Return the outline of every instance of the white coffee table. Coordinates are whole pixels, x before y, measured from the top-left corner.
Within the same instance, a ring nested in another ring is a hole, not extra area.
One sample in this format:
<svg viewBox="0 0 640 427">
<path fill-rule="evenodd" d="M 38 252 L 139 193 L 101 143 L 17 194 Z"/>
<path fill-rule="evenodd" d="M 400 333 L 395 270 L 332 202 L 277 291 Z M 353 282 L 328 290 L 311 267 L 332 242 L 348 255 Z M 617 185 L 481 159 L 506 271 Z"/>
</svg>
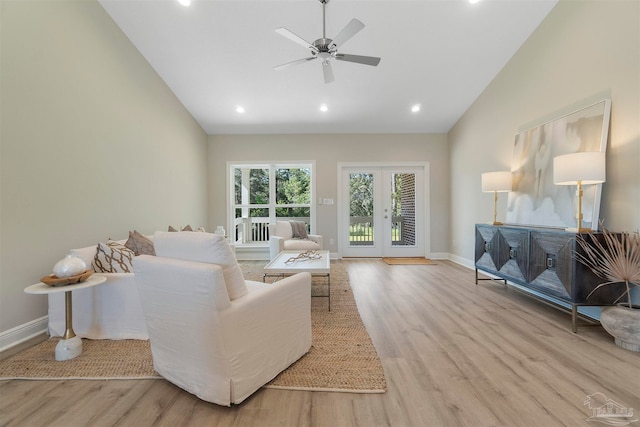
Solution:
<svg viewBox="0 0 640 427">
<path fill-rule="evenodd" d="M 79 283 L 60 286 L 53 286 L 40 282 L 25 288 L 24 292 L 30 294 L 48 294 L 61 292 L 65 292 L 65 332 L 62 338 L 56 346 L 55 353 L 56 360 L 61 361 L 72 359 L 81 354 L 82 350 L 82 341 L 80 337 L 76 336 L 72 326 L 72 291 L 79 289 L 86 288 L 98 285 L 106 281 L 106 277 L 94 274 L 84 281 Z"/>
<path fill-rule="evenodd" d="M 266 277 L 282 277 L 288 275 L 292 275 L 301 272 L 308 272 L 314 275 L 327 277 L 327 295 L 312 295 L 315 297 L 324 297 L 328 298 L 328 309 L 331 310 L 330 291 L 330 254 L 328 250 L 323 250 L 313 251 L 320 257 L 316 259 L 297 259 L 293 261 L 287 262 L 288 260 L 296 258 L 304 251 L 299 250 L 297 251 L 282 251 L 271 261 L 264 267 L 264 271 L 263 281 L 266 282 Z"/>
</svg>

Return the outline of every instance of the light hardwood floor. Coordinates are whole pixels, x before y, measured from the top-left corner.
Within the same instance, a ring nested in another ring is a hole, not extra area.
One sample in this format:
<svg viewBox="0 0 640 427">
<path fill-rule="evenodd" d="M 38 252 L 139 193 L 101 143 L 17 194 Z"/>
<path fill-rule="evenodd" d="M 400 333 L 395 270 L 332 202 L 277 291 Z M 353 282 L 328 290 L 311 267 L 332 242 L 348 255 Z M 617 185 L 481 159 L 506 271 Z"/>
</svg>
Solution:
<svg viewBox="0 0 640 427">
<path fill-rule="evenodd" d="M 114 381 L 0 381 L 0 426 L 368 426 L 591 426 L 600 424 L 586 421 L 592 412 L 583 403 L 588 395 L 599 392 L 618 403 L 640 413 L 640 355 L 615 346 L 611 337 L 598 326 L 581 326 L 577 335 L 571 332 L 570 315 L 497 283 L 483 282 L 475 286 L 473 271 L 446 261 L 439 261 L 437 265 L 389 266 L 378 260 L 345 261 L 361 315 L 381 358 L 389 389 L 385 394 L 356 394 L 262 389 L 240 405 L 229 408 L 203 402 L 163 380 Z"/>
</svg>

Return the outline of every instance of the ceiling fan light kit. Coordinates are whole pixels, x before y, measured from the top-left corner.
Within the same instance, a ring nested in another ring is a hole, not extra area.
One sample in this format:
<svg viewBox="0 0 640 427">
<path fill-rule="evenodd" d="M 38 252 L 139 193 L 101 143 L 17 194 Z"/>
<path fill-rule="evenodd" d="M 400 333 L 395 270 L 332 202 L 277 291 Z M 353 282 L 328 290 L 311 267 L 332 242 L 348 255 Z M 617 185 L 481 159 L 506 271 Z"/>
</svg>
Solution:
<svg viewBox="0 0 640 427">
<path fill-rule="evenodd" d="M 281 27 L 274 31 L 279 34 L 307 48 L 311 51 L 311 57 L 304 58 L 283 64 L 274 67 L 275 70 L 279 70 L 320 58 L 325 83 L 330 83 L 334 81 L 334 76 L 331 64 L 331 59 L 373 66 L 377 66 L 380 61 L 379 57 L 364 56 L 338 53 L 338 48 L 364 28 L 365 26 L 362 22 L 354 18 L 332 39 L 326 37 L 326 31 L 325 8 L 329 0 L 319 0 L 323 7 L 323 32 L 322 37 L 310 43 L 285 28 Z"/>
</svg>

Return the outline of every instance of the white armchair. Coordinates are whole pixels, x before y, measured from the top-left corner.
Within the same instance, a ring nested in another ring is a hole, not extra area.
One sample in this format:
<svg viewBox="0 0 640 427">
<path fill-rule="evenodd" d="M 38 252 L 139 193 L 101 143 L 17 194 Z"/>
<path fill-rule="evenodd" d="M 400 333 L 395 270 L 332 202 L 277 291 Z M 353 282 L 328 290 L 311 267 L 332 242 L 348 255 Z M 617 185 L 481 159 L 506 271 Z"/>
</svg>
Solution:
<svg viewBox="0 0 640 427">
<path fill-rule="evenodd" d="M 157 372 L 169 381 L 204 400 L 225 406 L 240 403 L 307 352 L 311 345 L 310 291 L 311 279 L 309 273 L 301 273 L 270 284 L 245 280 L 226 240 L 219 236 L 207 233 L 167 233 L 157 232 L 153 241 L 157 256 L 140 255 L 134 259 L 135 277 L 149 334 L 154 366 Z"/>
<path fill-rule="evenodd" d="M 274 259 L 278 253 L 284 250 L 323 250 L 323 237 L 320 235 L 314 235 L 308 234 L 306 239 L 294 238 L 293 230 L 290 221 L 278 221 L 274 224 L 269 224 L 270 259 Z"/>
</svg>

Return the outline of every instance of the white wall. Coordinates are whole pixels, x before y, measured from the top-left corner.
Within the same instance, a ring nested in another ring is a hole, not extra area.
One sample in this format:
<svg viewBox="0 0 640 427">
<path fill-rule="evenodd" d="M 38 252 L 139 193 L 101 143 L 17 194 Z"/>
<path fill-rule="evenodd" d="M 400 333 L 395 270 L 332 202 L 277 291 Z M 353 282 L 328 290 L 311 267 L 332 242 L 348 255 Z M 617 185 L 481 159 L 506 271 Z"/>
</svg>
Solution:
<svg viewBox="0 0 640 427">
<path fill-rule="evenodd" d="M 373 134 L 317 134 L 309 135 L 209 135 L 209 181 L 210 185 L 209 214 L 209 225 L 226 224 L 227 211 L 226 204 L 226 161 L 259 161 L 316 160 L 316 190 L 318 196 L 337 199 L 339 195 L 337 187 L 338 162 L 430 162 L 431 253 L 448 253 L 449 197 L 449 162 L 446 135 L 440 134 L 419 135 L 413 134 L 395 134 L 391 135 Z M 337 229 L 338 215 L 337 204 L 317 206 L 317 216 L 316 233 L 323 235 L 326 249 L 337 253 Z M 331 238 L 335 238 L 336 244 L 328 245 Z"/>
<path fill-rule="evenodd" d="M 472 265 L 474 254 L 474 223 L 492 221 L 493 196 L 480 191 L 480 176 L 483 171 L 509 170 L 515 134 L 524 126 L 544 122 L 588 101 L 610 97 L 612 101 L 611 122 L 607 152 L 607 182 L 603 185 L 600 215 L 609 229 L 634 231 L 640 228 L 640 1 L 583 1 L 561 0 L 537 29 L 449 133 L 452 199 L 451 210 L 451 252 L 455 257 Z M 500 196 L 498 220 L 504 220 L 506 209 L 506 195 Z"/>
<path fill-rule="evenodd" d="M 126 238 L 129 230 L 136 229 L 144 233 L 188 223 L 198 226 L 206 223 L 206 170 L 207 136 L 97 2 L 92 0 L 52 1 L 0 1 L 1 78 L 0 201 L 0 334 L 47 314 L 47 297 L 23 294 L 23 289 L 51 271 L 52 265 L 72 248 L 89 245 L 108 238 Z"/>
</svg>

